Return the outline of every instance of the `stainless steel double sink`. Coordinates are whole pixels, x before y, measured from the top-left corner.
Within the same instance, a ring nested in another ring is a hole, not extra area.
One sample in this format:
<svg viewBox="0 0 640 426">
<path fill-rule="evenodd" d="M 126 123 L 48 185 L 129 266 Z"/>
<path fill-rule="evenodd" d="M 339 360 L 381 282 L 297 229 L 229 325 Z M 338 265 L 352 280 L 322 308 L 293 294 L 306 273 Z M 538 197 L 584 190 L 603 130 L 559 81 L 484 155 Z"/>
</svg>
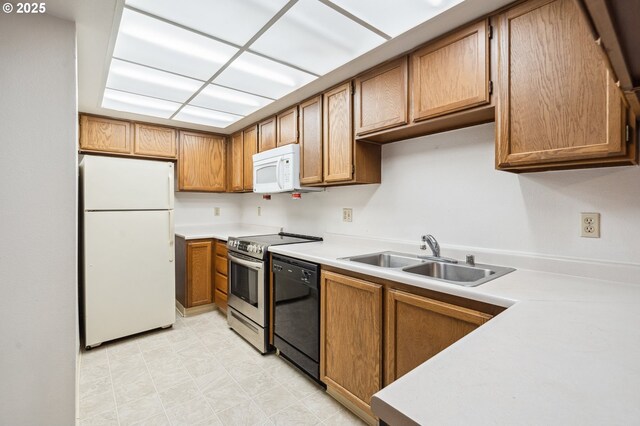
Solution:
<svg viewBox="0 0 640 426">
<path fill-rule="evenodd" d="M 421 258 L 416 255 L 387 251 L 350 257 L 340 258 L 344 260 L 366 264 L 382 268 L 397 269 L 404 272 L 438 280 L 462 286 L 471 287 L 477 286 L 516 270 L 511 268 L 482 264 L 462 264 L 426 258 Z"/>
</svg>

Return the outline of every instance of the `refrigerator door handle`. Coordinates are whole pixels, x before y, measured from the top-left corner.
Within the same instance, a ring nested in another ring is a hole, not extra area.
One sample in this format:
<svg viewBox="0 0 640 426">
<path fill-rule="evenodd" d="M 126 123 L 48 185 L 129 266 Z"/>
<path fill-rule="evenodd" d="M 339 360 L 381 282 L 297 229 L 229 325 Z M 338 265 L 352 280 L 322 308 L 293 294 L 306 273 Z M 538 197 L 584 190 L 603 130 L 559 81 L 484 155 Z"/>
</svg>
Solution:
<svg viewBox="0 0 640 426">
<path fill-rule="evenodd" d="M 174 244 L 173 218 L 173 212 L 172 210 L 168 210 L 168 228 L 169 236 L 168 234 L 169 240 L 169 262 L 173 262 L 175 257 Z"/>
<path fill-rule="evenodd" d="M 168 175 L 168 207 L 171 208 L 172 204 L 172 188 L 172 176 L 170 175 Z"/>
</svg>

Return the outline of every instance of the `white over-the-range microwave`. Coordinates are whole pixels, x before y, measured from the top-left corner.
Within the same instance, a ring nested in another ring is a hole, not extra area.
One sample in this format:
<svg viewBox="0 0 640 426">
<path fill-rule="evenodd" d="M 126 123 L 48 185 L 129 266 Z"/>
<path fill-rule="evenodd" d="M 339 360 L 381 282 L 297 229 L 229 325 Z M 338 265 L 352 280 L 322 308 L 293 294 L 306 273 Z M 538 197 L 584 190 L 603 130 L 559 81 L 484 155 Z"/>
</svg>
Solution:
<svg viewBox="0 0 640 426">
<path fill-rule="evenodd" d="M 300 146 L 297 144 L 291 144 L 272 149 L 253 155 L 253 192 L 258 193 L 268 194 L 288 192 L 309 192 L 322 191 L 322 188 L 304 187 L 300 186 Z"/>
</svg>

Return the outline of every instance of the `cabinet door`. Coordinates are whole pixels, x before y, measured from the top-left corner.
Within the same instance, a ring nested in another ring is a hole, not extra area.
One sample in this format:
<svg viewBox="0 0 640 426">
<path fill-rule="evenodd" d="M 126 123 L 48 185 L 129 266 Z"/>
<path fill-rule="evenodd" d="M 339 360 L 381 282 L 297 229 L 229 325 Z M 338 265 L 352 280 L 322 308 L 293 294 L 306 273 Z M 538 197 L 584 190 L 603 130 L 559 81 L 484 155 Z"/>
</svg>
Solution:
<svg viewBox="0 0 640 426">
<path fill-rule="evenodd" d="M 298 107 L 294 106 L 288 110 L 277 115 L 277 147 L 285 145 L 298 143 Z"/>
<path fill-rule="evenodd" d="M 80 150 L 108 152 L 113 153 L 128 154 L 132 154 L 131 131 L 129 122 L 98 117 L 83 115 L 81 117 L 80 129 L 81 133 L 80 138 Z"/>
<path fill-rule="evenodd" d="M 385 373 L 385 386 L 402 376 L 480 326 L 492 317 L 488 314 L 415 295 L 395 290 L 389 290 L 386 300 Z"/>
<path fill-rule="evenodd" d="M 300 172 L 300 183 L 305 185 L 323 182 L 323 169 L 322 116 L 322 97 L 321 95 L 299 104 L 300 116 L 300 159 L 301 163 Z"/>
<path fill-rule="evenodd" d="M 176 148 L 177 134 L 177 130 L 170 128 L 157 126 L 153 126 L 140 123 L 134 123 L 134 146 L 133 153 L 136 155 L 160 157 L 172 158 L 176 158 L 177 152 Z"/>
<path fill-rule="evenodd" d="M 230 157 L 229 161 L 230 185 L 230 189 L 235 192 L 239 191 L 243 191 L 244 187 L 243 185 L 244 169 L 244 153 L 243 132 L 239 132 L 232 135 L 230 139 Z"/>
<path fill-rule="evenodd" d="M 243 131 L 243 139 L 244 147 L 243 145 L 244 154 L 243 169 L 244 167 L 243 179 L 244 191 L 253 191 L 253 161 L 252 157 L 257 151 L 257 133 L 258 135 L 257 125 Z"/>
<path fill-rule="evenodd" d="M 353 102 L 351 90 L 351 81 L 324 93 L 323 110 L 324 115 L 323 126 L 324 180 L 328 182 L 348 181 L 352 179 L 353 173 L 353 148 L 354 144 L 352 119 L 353 115 Z"/>
<path fill-rule="evenodd" d="M 322 271 L 321 279 L 321 379 L 327 386 L 347 399 L 360 409 L 371 415 L 370 402 L 372 395 L 382 388 L 382 286 L 331 272 Z"/>
<path fill-rule="evenodd" d="M 369 72 L 355 79 L 355 97 L 354 102 L 355 118 L 355 133 L 359 135 L 390 128 L 408 123 L 408 57 L 403 57 L 390 63 Z"/>
<path fill-rule="evenodd" d="M 276 116 L 270 118 L 259 123 L 258 137 L 259 141 L 258 146 L 258 152 L 262 152 L 276 147 Z"/>
<path fill-rule="evenodd" d="M 496 133 L 498 168 L 514 168 L 518 166 L 535 165 L 625 155 L 626 149 L 624 134 L 625 113 L 623 100 L 576 3 L 571 0 L 536 0 L 521 4 L 507 11 L 500 19 L 500 52 L 498 65 L 501 83 L 498 107 Z"/>
<path fill-rule="evenodd" d="M 489 90 L 489 56 L 488 21 L 484 20 L 414 52 L 411 56 L 412 72 L 411 92 L 413 121 L 423 120 L 487 103 L 490 99 Z"/>
<path fill-rule="evenodd" d="M 212 295 L 213 288 L 212 283 L 212 255 L 213 241 L 207 241 L 187 242 L 187 308 L 211 303 L 213 302 Z"/>
<path fill-rule="evenodd" d="M 223 137 L 200 133 L 180 131 L 180 148 L 178 165 L 179 171 L 179 189 L 191 191 L 224 191 L 226 186 L 226 170 L 225 141 Z"/>
</svg>

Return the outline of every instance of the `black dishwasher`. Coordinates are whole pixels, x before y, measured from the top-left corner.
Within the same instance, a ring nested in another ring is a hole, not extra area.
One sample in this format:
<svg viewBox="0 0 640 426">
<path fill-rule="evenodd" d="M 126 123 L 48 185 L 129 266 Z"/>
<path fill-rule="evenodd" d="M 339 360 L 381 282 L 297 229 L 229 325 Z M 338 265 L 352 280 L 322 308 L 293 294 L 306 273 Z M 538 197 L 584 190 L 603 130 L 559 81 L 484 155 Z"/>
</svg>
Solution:
<svg viewBox="0 0 640 426">
<path fill-rule="evenodd" d="M 282 355 L 314 379 L 319 382 L 320 298 L 320 270 L 319 265 L 280 255 L 273 255 L 272 267 L 274 294 L 274 345 Z"/>
</svg>

